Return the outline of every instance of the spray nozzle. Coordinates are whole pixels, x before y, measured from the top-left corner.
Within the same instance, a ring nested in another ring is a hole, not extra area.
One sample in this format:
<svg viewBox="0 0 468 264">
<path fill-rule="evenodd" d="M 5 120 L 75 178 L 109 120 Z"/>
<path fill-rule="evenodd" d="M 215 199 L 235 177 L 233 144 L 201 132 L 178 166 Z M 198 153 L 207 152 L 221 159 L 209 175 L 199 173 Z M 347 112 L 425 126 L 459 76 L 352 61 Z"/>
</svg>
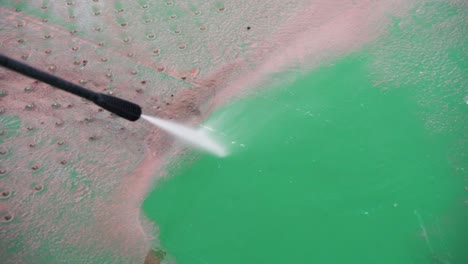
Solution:
<svg viewBox="0 0 468 264">
<path fill-rule="evenodd" d="M 117 115 L 130 121 L 135 121 L 139 119 L 142 113 L 142 110 L 140 106 L 136 104 L 120 98 L 100 93 L 95 92 L 55 76 L 8 57 L 0 53 L 0 65 L 4 67 L 29 77 L 36 79 L 60 89 L 76 95 L 89 100 L 109 111 Z"/>
</svg>

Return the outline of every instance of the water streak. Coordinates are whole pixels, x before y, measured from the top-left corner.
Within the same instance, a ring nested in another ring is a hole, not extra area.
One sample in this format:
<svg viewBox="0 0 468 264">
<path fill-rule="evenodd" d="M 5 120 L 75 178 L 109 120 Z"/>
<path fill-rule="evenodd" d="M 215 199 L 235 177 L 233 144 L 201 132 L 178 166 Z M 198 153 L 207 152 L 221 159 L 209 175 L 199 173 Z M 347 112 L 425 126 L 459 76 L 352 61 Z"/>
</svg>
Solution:
<svg viewBox="0 0 468 264">
<path fill-rule="evenodd" d="M 142 118 L 154 125 L 177 137 L 187 143 L 194 147 L 210 152 L 220 157 L 224 157 L 228 154 L 226 149 L 219 143 L 210 138 L 203 130 L 198 130 L 184 126 L 180 124 L 166 120 L 158 118 L 145 115 L 142 115 Z"/>
</svg>

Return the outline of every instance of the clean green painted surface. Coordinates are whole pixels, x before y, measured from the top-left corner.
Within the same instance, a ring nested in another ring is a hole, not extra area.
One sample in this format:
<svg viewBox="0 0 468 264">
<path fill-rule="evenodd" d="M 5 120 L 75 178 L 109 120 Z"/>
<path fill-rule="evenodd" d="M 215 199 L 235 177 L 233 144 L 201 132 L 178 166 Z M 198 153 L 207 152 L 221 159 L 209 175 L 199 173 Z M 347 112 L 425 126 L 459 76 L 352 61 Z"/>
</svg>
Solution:
<svg viewBox="0 0 468 264">
<path fill-rule="evenodd" d="M 450 132 L 434 134 L 427 128 L 419 116 L 421 108 L 416 101 L 418 89 L 407 87 L 386 90 L 373 86 L 368 76 L 371 63 L 364 52 L 341 60 L 333 66 L 320 68 L 287 87 L 261 92 L 257 97 L 241 100 L 215 114 L 234 112 L 245 113 L 241 119 L 227 120 L 221 130 L 247 131 L 244 140 L 245 148 L 224 159 L 205 156 L 174 171 L 171 177 L 159 182 L 156 189 L 147 199 L 143 207 L 145 211 L 160 227 L 160 242 L 179 263 L 459 263 L 468 258 L 463 251 L 467 230 L 462 220 L 468 217 L 467 208 L 463 201 L 466 196 L 462 167 L 455 168 L 448 160 L 447 156 L 463 154 L 454 152 L 453 147 L 463 132 L 455 129 Z"/>
</svg>

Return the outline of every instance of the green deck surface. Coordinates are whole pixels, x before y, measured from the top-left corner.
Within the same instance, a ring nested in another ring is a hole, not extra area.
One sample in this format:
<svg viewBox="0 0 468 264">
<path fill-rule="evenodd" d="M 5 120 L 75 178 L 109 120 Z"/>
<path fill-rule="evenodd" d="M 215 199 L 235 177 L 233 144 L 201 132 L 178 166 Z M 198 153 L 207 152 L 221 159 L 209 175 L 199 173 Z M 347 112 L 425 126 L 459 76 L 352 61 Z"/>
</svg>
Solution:
<svg viewBox="0 0 468 264">
<path fill-rule="evenodd" d="M 463 157 L 463 148 L 456 148 L 465 132 L 455 124 L 443 132 L 434 133 L 422 120 L 421 113 L 436 115 L 440 110 L 437 103 L 432 109 L 422 108 L 417 101 L 418 95 L 431 81 L 423 81 L 415 85 L 386 90 L 372 85 L 369 79 L 371 60 L 365 51 L 340 60 L 333 66 L 321 68 L 289 85 L 280 89 L 265 91 L 255 98 L 240 100 L 215 114 L 243 113 L 241 117 L 219 129 L 234 130 L 230 135 L 243 134 L 245 148 L 237 148 L 233 155 L 223 159 L 204 156 L 195 162 L 174 170 L 171 177 L 160 182 L 144 204 L 144 210 L 160 227 L 161 243 L 178 262 L 186 264 L 205 263 L 370 263 L 467 263 L 466 243 L 468 209 L 466 205 L 465 169 L 449 157 Z M 447 102 L 466 114 L 466 107 L 459 97 Z M 448 90 L 440 90 L 441 97 Z"/>
</svg>

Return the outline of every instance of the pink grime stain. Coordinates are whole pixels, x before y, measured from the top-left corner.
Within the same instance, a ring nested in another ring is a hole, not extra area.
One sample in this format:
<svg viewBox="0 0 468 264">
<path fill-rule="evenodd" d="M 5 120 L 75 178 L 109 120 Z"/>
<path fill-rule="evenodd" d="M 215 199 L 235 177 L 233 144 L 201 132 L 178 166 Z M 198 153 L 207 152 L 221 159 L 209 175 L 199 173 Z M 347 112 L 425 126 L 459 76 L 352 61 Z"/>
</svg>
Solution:
<svg viewBox="0 0 468 264">
<path fill-rule="evenodd" d="M 368 44 L 385 32 L 387 27 L 391 22 L 390 16 L 403 16 L 413 5 L 403 1 L 388 1 L 384 2 L 368 1 L 355 2 L 341 1 L 341 5 L 334 2 L 326 3 L 312 4 L 296 14 L 269 39 L 261 43 L 252 43 L 252 48 L 256 51 L 254 56 L 258 62 L 252 70 L 239 78 L 231 81 L 228 87 L 218 95 L 219 101 L 216 105 L 221 106 L 226 99 L 239 94 L 239 92 L 259 85 L 267 79 L 271 74 L 280 72 L 294 66 L 300 65 L 304 71 L 309 71 L 340 56 L 344 56 Z M 235 67 L 242 67 L 240 64 Z"/>
<path fill-rule="evenodd" d="M 269 80 L 270 75 L 298 65 L 307 71 L 361 48 L 383 34 L 390 21 L 388 17 L 404 15 L 411 5 L 403 1 L 275 1 L 268 2 L 236 1 L 225 3 L 224 9 L 215 8 L 216 4 L 204 1 L 178 2 L 171 5 L 153 3 L 144 8 L 136 2 L 122 4 L 122 10 L 101 1 L 91 2 L 49 3 L 45 10 L 37 1 L 26 1 L 19 12 L 10 6 L 0 7 L 0 23 L 2 27 L 0 52 L 77 83 L 95 91 L 109 93 L 142 105 L 144 114 L 169 119 L 192 125 L 200 124 L 215 110 L 232 98 L 245 95 Z M 150 249 L 157 245 L 156 226 L 143 217 L 140 207 L 150 189 L 159 178 L 165 176 L 164 168 L 184 152 L 184 147 L 170 136 L 144 122 L 131 123 L 111 115 L 89 102 L 0 68 L 0 88 L 8 93 L 0 98 L 0 108 L 5 109 L 0 130 L 5 130 L 2 143 L 13 154 L 1 159 L 2 165 L 11 169 L 6 176 L 0 175 L 0 188 L 14 191 L 15 195 L 0 201 L 0 213 L 12 212 L 15 221 L 0 226 L 5 235 L 0 242 L 0 248 L 6 252 L 7 263 L 20 263 L 44 254 L 43 240 L 53 249 L 56 262 L 66 260 L 70 263 L 143 263 Z"/>
</svg>

